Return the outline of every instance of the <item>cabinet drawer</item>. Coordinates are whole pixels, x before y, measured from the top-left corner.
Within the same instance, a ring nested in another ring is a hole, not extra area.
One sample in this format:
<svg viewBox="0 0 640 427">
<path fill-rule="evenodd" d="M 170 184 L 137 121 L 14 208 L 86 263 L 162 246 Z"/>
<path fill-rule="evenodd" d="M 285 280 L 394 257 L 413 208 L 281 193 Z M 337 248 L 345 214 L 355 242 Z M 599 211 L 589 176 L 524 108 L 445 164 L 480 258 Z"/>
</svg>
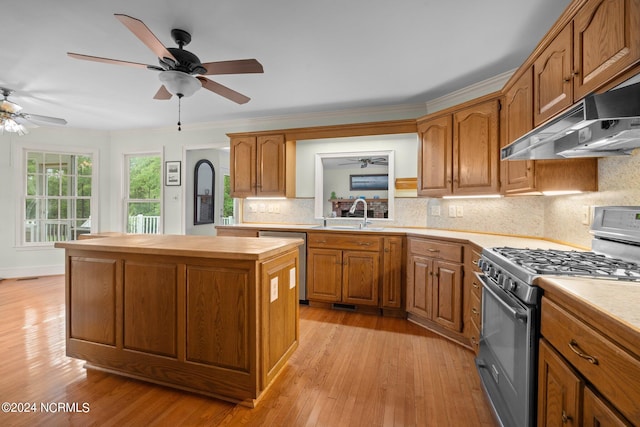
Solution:
<svg viewBox="0 0 640 427">
<path fill-rule="evenodd" d="M 601 334 L 547 298 L 543 297 L 542 302 L 541 333 L 597 390 L 626 416 L 630 419 L 640 419 L 640 361 L 636 358 Z"/>
<path fill-rule="evenodd" d="M 354 250 L 379 251 L 381 247 L 381 238 L 376 236 L 369 235 L 358 233 L 308 233 L 307 240 L 308 247 L 332 248 L 339 249 Z"/>
<path fill-rule="evenodd" d="M 442 259 L 454 262 L 463 262 L 463 246 L 458 244 L 430 240 L 418 239 L 409 239 L 409 252 L 415 254 Z"/>
<path fill-rule="evenodd" d="M 471 318 L 478 327 L 481 323 L 481 298 L 478 298 L 475 294 L 471 293 L 470 302 L 470 308 Z"/>
</svg>

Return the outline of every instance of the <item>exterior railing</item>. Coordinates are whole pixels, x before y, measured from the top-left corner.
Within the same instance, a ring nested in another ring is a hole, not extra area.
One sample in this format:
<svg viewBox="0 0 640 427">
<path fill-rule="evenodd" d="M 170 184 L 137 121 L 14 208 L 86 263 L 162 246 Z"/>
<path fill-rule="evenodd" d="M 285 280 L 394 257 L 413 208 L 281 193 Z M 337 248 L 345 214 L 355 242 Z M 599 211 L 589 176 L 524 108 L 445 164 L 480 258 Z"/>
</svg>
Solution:
<svg viewBox="0 0 640 427">
<path fill-rule="evenodd" d="M 138 234 L 159 234 L 160 216 L 145 216 L 140 214 L 135 216 L 129 216 L 128 220 L 127 229 L 127 233 Z"/>
</svg>

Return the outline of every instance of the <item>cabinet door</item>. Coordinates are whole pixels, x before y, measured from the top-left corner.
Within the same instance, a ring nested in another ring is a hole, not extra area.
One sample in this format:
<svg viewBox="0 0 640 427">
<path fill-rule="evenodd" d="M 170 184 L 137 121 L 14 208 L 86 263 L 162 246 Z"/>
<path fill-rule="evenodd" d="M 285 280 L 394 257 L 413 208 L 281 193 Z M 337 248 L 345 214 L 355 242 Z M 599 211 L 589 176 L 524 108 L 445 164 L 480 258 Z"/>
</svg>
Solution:
<svg viewBox="0 0 640 427">
<path fill-rule="evenodd" d="M 562 358 L 544 339 L 540 340 L 539 355 L 538 394 L 538 426 L 581 426 L 579 417 L 581 413 L 580 400 L 580 392 L 583 385 L 581 380 Z"/>
<path fill-rule="evenodd" d="M 285 175 L 286 171 L 285 162 L 285 146 L 284 135 L 274 135 L 270 136 L 257 136 L 257 161 L 256 182 L 257 188 L 256 195 L 265 197 L 270 196 L 285 196 Z"/>
<path fill-rule="evenodd" d="M 444 261 L 434 260 L 433 283 L 432 310 L 433 320 L 450 330 L 458 332 L 462 332 L 462 308 L 462 265 Z"/>
<path fill-rule="evenodd" d="M 340 302 L 342 297 L 342 251 L 333 249 L 308 248 L 307 256 L 307 283 L 308 299 L 313 300 L 329 302 Z"/>
<path fill-rule="evenodd" d="M 498 126 L 499 114 L 499 105 L 498 100 L 491 100 L 456 112 L 453 117 L 453 193 L 465 195 L 499 193 L 499 130 Z"/>
<path fill-rule="evenodd" d="M 379 267 L 380 256 L 378 252 L 355 251 L 343 251 L 343 258 L 342 285 L 342 302 L 349 304 L 355 304 L 377 306 L 379 303 L 378 296 L 380 284 L 380 272 Z"/>
<path fill-rule="evenodd" d="M 382 297 L 381 306 L 384 308 L 402 308 L 402 301 L 403 255 L 403 237 L 385 237 L 383 247 L 383 270 Z"/>
<path fill-rule="evenodd" d="M 421 196 L 441 196 L 451 194 L 452 188 L 452 117 L 448 115 L 421 123 L 418 127 L 418 131 L 420 136 L 418 159 L 418 194 Z"/>
<path fill-rule="evenodd" d="M 231 180 L 231 196 L 240 198 L 245 197 L 254 196 L 256 189 L 256 137 L 238 137 L 231 140 L 230 148 Z"/>
<path fill-rule="evenodd" d="M 596 395 L 587 387 L 585 386 L 583 400 L 583 426 L 590 426 L 613 427 L 621 427 L 632 426 L 628 422 L 605 402 Z"/>
<path fill-rule="evenodd" d="M 407 289 L 407 311 L 411 313 L 428 319 L 432 319 L 431 300 L 432 291 L 431 290 L 432 282 L 430 278 L 433 274 L 433 261 L 429 258 L 414 255 L 410 255 L 408 266 Z"/>
<path fill-rule="evenodd" d="M 575 15 L 573 35 L 575 77 L 573 81 L 574 99 L 579 99 L 596 90 L 605 83 L 630 66 L 640 58 L 640 2 L 636 0 L 591 0 Z"/>
<path fill-rule="evenodd" d="M 567 25 L 535 61 L 533 65 L 534 75 L 534 126 L 538 125 L 572 105 L 573 99 L 572 40 L 572 23 Z"/>
<path fill-rule="evenodd" d="M 533 70 L 529 68 L 507 92 L 505 96 L 504 108 L 505 120 L 504 124 L 506 137 L 504 143 L 509 144 L 533 129 Z M 535 161 L 530 160 L 521 160 L 517 161 L 501 161 L 503 191 L 506 193 L 531 189 L 535 187 L 534 174 Z"/>
</svg>

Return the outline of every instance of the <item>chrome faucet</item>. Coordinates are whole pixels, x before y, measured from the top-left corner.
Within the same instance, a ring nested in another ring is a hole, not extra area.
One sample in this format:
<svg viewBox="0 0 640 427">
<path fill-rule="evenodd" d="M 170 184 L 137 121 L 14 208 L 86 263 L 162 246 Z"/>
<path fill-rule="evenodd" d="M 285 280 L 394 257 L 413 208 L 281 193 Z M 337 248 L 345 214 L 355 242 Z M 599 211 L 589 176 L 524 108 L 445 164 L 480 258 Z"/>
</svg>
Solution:
<svg viewBox="0 0 640 427">
<path fill-rule="evenodd" d="M 354 214 L 357 206 L 358 202 L 362 202 L 364 206 L 363 208 L 364 210 L 363 221 L 360 225 L 361 229 L 366 227 L 367 223 L 367 203 L 365 199 L 357 198 L 349 210 L 349 214 Z"/>
</svg>

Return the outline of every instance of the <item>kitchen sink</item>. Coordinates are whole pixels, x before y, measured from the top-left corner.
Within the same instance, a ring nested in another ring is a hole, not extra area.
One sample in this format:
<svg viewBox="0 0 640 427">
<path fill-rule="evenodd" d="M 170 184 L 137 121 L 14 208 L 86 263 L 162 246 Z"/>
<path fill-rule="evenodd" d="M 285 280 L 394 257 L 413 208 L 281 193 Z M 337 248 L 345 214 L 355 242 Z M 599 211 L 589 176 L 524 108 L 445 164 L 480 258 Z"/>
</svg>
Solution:
<svg viewBox="0 0 640 427">
<path fill-rule="evenodd" d="M 326 226 L 320 225 L 312 227 L 315 229 L 330 230 L 338 230 L 361 231 L 382 231 L 384 227 L 369 227 L 361 228 L 358 226 L 336 225 L 328 225 Z"/>
</svg>

